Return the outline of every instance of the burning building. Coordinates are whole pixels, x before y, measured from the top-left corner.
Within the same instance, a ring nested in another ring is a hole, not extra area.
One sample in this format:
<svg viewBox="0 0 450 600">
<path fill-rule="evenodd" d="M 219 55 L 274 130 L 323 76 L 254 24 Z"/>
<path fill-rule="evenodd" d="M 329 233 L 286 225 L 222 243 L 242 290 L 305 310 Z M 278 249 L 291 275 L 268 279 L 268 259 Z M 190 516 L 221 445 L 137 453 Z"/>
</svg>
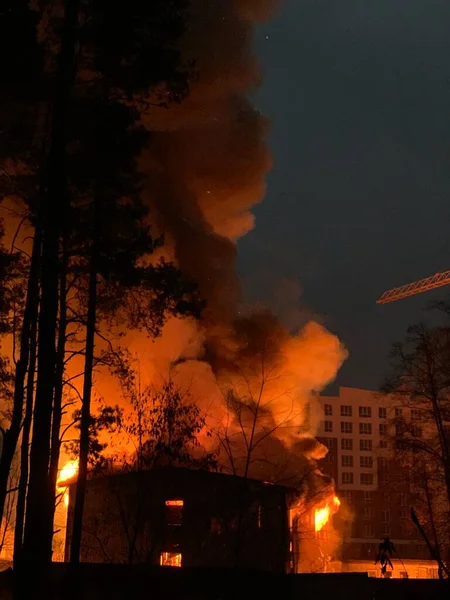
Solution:
<svg viewBox="0 0 450 600">
<path fill-rule="evenodd" d="M 181 50 L 186 63 L 196 65 L 188 96 L 180 103 L 163 109 L 150 106 L 143 118 L 152 135 L 140 161 L 143 177 L 143 198 L 150 208 L 152 231 L 164 236 L 164 243 L 150 260 L 171 259 L 197 284 L 206 305 L 200 320 L 170 318 L 158 339 L 150 345 L 147 335 L 132 330 L 120 338 L 123 345 L 141 357 L 141 367 L 152 387 L 170 371 L 179 389 L 189 388 L 213 436 L 200 440 L 205 446 L 212 443 L 235 448 L 234 452 L 222 452 L 218 458 L 222 468 L 248 479 L 278 482 L 303 490 L 310 501 L 306 512 L 314 517 L 315 505 L 322 511 L 328 501 L 322 494 L 322 477 L 313 475 L 297 485 L 298 474 L 316 472 L 316 461 L 323 457 L 327 450 L 313 439 L 317 429 L 317 406 L 313 395 L 333 380 L 347 354 L 338 338 L 316 322 L 303 320 L 295 331 L 285 326 L 280 315 L 246 306 L 236 268 L 237 241 L 254 227 L 253 208 L 265 195 L 265 178 L 272 164 L 266 141 L 268 122 L 249 101 L 249 96 L 260 81 L 260 70 L 252 51 L 253 28 L 270 14 L 275 0 L 191 0 L 188 25 Z M 108 486 L 100 480 L 89 481 L 86 505 L 86 528 L 98 533 L 101 511 L 88 508 L 95 505 L 95 490 L 111 498 L 109 486 L 133 476 L 112 477 Z M 117 390 L 108 373 L 99 373 L 96 381 L 103 397 L 117 397 Z M 188 499 L 169 489 L 155 499 L 156 515 L 166 500 L 183 500 L 188 515 Z M 122 563 L 125 549 L 112 551 L 103 539 L 101 544 Z M 136 535 L 131 548 L 133 559 L 141 539 Z M 84 545 L 84 560 L 98 560 Z M 111 534 L 111 544 L 120 545 L 118 532 Z M 151 561 L 167 560 L 155 551 Z M 185 551 L 182 555 L 183 565 L 191 559 Z M 284 538 L 284 525 L 280 524 L 278 536 Z M 225 492 L 225 496 L 232 504 L 233 495 Z M 188 530 L 184 526 L 167 532 Z M 266 567 L 273 563 L 268 553 Z M 71 515 L 69 502 L 69 541 Z"/>
<path fill-rule="evenodd" d="M 289 541 L 288 497 L 291 492 L 289 488 L 219 473 L 181 468 L 166 468 L 147 471 L 123 473 L 97 477 L 88 481 L 83 521 L 81 556 L 82 562 L 141 564 L 180 567 L 244 567 L 284 573 L 288 567 Z M 75 485 L 70 485 L 66 553 L 70 546 Z"/>
</svg>

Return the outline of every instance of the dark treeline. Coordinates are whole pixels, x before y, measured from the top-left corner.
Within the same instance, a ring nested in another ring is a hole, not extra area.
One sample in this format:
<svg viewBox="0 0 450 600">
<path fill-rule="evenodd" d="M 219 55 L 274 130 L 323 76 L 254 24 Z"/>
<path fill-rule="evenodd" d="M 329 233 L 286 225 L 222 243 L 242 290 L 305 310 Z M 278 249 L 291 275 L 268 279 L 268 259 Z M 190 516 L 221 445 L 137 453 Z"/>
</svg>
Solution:
<svg viewBox="0 0 450 600">
<path fill-rule="evenodd" d="M 79 470 L 70 561 L 78 562 L 89 447 L 92 375 L 97 364 L 111 365 L 114 358 L 104 340 L 113 329 L 137 328 L 157 337 L 168 315 L 198 315 L 202 307 L 195 283 L 186 279 L 172 263 L 148 260 L 161 241 L 152 236 L 148 210 L 141 197 L 144 174 L 139 172 L 137 160 L 153 135 L 140 122 L 149 105 L 165 108 L 187 96 L 194 67 L 181 62 L 179 43 L 188 19 L 186 0 L 129 0 L 125 6 L 106 0 L 31 0 L 5 0 L 0 8 L 0 161 L 0 192 L 6 232 L 10 238 L 18 228 L 11 253 L 3 247 L 0 253 L 0 335 L 14 338 L 14 360 L 0 359 L 1 390 L 6 412 L 0 463 L 0 517 L 9 494 L 17 493 L 14 553 L 15 566 L 43 568 L 51 562 L 57 478 L 61 446 L 61 428 L 66 391 L 72 384 L 68 372 L 71 359 L 81 356 L 84 363 L 79 430 Z M 11 467 L 20 453 L 20 476 L 16 490 L 9 489 Z"/>
</svg>

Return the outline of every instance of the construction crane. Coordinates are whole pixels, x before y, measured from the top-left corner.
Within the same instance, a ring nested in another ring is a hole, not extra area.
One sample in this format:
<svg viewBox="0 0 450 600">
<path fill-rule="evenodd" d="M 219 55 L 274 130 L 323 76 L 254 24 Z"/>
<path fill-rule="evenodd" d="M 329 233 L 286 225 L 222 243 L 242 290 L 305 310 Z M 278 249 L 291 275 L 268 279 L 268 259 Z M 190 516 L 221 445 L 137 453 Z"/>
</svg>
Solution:
<svg viewBox="0 0 450 600">
<path fill-rule="evenodd" d="M 377 304 L 387 304 L 411 296 L 425 292 L 448 285 L 450 284 L 450 271 L 444 271 L 423 279 L 385 291 L 377 301 Z"/>
</svg>

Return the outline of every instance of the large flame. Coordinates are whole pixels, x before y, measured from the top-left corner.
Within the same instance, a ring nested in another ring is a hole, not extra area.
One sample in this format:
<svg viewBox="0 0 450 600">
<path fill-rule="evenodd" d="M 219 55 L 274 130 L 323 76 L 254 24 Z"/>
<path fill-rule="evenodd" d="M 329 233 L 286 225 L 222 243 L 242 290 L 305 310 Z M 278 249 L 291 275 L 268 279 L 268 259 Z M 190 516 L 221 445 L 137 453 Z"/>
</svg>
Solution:
<svg viewBox="0 0 450 600">
<path fill-rule="evenodd" d="M 339 509 L 340 505 L 340 501 L 338 497 L 334 496 L 331 501 L 328 500 L 326 504 L 322 507 L 315 510 L 315 531 L 317 532 L 323 529 L 324 526 L 328 523 L 330 516 L 336 513 Z"/>
<path fill-rule="evenodd" d="M 63 493 L 63 497 L 65 506 L 68 506 L 69 502 L 69 494 L 68 485 L 76 476 L 78 472 L 78 465 L 79 467 L 78 459 L 72 460 L 66 462 L 64 466 L 61 468 L 57 482 L 57 487 L 59 491 Z"/>
</svg>

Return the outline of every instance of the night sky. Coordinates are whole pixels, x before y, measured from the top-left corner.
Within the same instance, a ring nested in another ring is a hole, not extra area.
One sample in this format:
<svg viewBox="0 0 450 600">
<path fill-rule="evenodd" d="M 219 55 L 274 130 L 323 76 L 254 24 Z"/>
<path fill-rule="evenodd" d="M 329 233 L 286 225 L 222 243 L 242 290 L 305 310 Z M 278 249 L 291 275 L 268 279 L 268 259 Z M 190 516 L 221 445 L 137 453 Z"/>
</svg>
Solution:
<svg viewBox="0 0 450 600">
<path fill-rule="evenodd" d="M 257 32 L 256 49 L 264 70 L 264 81 L 255 101 L 272 122 L 270 145 L 275 166 L 268 179 L 267 197 L 256 210 L 256 228 L 239 243 L 239 267 L 248 299 L 268 303 L 292 328 L 302 322 L 299 308 L 318 314 L 326 326 L 345 343 L 352 355 L 338 374 L 338 384 L 377 389 L 386 371 L 390 343 L 403 337 L 408 325 L 426 317 L 423 311 L 431 301 L 449 297 L 450 287 L 382 307 L 374 303 L 383 290 L 450 268 L 449 218 L 450 214 L 450 1 L 438 0 L 285 0 L 275 18 Z"/>
</svg>

